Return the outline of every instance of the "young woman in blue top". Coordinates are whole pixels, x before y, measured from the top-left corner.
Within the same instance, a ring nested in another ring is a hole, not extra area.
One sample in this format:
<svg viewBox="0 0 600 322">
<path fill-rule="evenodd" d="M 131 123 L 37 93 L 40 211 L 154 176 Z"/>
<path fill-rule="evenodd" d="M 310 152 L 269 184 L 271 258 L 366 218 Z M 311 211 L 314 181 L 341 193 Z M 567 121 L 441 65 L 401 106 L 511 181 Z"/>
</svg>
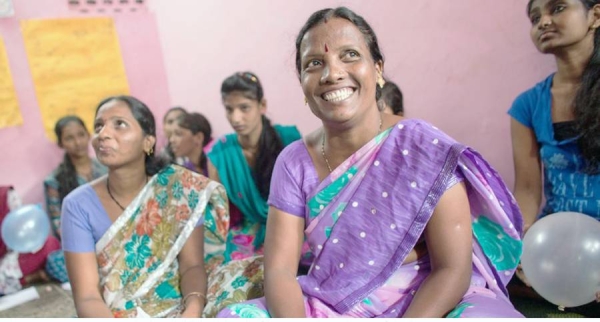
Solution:
<svg viewBox="0 0 600 322">
<path fill-rule="evenodd" d="M 600 205 L 597 201 L 600 193 L 600 176 L 598 176 L 600 160 L 600 65 L 600 53 L 597 47 L 600 40 L 600 0 L 569 0 L 563 1 L 531 0 L 528 7 L 528 13 L 532 22 L 531 37 L 537 48 L 543 53 L 553 54 L 556 59 L 558 71 L 518 97 L 509 112 L 512 117 L 511 126 L 516 178 L 515 195 L 525 218 L 526 229 L 530 227 L 538 217 L 561 211 L 574 211 L 584 213 L 595 218 L 600 218 Z M 542 163 L 544 171 L 544 192 L 547 202 L 539 215 L 538 211 L 542 195 Z"/>
<path fill-rule="evenodd" d="M 511 118 L 511 130 L 515 170 L 515 196 L 524 216 L 525 232 L 538 218 L 558 212 L 569 211 L 583 213 L 600 220 L 600 50 L 600 0 L 530 0 L 527 6 L 527 13 L 532 24 L 531 37 L 534 44 L 541 53 L 555 55 L 557 71 L 535 86 L 517 97 L 509 111 Z M 546 202 L 540 212 L 543 191 Z"/>
</svg>

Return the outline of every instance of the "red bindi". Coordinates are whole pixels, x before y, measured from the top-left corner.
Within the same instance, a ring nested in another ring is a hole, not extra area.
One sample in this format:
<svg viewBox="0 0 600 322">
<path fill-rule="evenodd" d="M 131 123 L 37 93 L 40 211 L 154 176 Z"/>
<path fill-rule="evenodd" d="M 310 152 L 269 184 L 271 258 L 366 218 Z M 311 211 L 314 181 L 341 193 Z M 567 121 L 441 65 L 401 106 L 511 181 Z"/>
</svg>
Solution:
<svg viewBox="0 0 600 322">
<path fill-rule="evenodd" d="M 329 50 L 327 44 L 325 44 L 324 47 L 325 52 L 327 53 Z"/>
</svg>

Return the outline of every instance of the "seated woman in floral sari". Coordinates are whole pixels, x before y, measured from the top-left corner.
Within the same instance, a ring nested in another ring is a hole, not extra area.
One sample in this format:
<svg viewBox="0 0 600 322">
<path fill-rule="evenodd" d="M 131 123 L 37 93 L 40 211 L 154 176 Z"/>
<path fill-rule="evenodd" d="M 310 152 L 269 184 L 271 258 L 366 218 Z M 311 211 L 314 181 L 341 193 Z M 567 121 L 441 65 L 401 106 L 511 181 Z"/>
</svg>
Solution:
<svg viewBox="0 0 600 322">
<path fill-rule="evenodd" d="M 210 261 L 223 256 L 228 225 L 227 199 L 223 186 L 203 176 L 176 165 L 165 166 L 153 157 L 156 138 L 154 117 L 146 105 L 131 96 L 117 96 L 102 101 L 97 108 L 92 143 L 99 161 L 109 168 L 108 175 L 79 187 L 64 199 L 62 211 L 63 248 L 77 312 L 80 317 L 199 317 L 204 307 L 207 281 L 205 258 Z"/>
<path fill-rule="evenodd" d="M 505 286 L 513 274 L 520 257 L 522 221 L 514 199 L 498 175 L 478 153 L 454 140 L 425 121 L 409 120 L 379 112 L 376 101 L 383 72 L 383 58 L 373 31 L 364 19 L 346 8 L 320 10 L 311 16 L 296 40 L 297 66 L 303 90 L 312 111 L 323 123 L 323 128 L 284 149 L 277 161 L 273 175 L 265 248 L 265 297 L 229 306 L 219 313 L 221 317 L 521 317 L 507 298 Z M 308 275 L 296 278 L 295 272 L 300 256 L 300 249 L 305 235 L 315 257 Z"/>
</svg>

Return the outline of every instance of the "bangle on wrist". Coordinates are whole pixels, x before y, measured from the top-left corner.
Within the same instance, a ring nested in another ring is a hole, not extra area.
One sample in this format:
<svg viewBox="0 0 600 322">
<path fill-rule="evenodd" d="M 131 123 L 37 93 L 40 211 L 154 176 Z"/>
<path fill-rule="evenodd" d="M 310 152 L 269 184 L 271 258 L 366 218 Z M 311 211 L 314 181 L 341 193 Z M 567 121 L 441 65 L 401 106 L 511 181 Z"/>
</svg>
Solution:
<svg viewBox="0 0 600 322">
<path fill-rule="evenodd" d="M 182 301 L 182 305 L 184 309 L 187 307 L 187 301 L 191 296 L 195 296 L 199 298 L 204 298 L 206 301 L 206 297 L 203 293 L 199 292 L 190 292 L 184 297 Z"/>
</svg>

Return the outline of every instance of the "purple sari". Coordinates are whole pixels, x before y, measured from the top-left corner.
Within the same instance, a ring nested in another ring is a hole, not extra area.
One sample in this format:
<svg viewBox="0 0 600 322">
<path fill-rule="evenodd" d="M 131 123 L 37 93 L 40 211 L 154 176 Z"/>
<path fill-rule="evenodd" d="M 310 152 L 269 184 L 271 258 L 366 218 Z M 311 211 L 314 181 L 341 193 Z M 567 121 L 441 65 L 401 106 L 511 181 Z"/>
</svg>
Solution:
<svg viewBox="0 0 600 322">
<path fill-rule="evenodd" d="M 406 257 L 420 240 L 428 222 L 441 196 L 457 182 L 464 181 L 467 188 L 473 226 L 473 273 L 470 287 L 460 304 L 447 317 L 521 317 L 508 300 L 505 286 L 513 275 L 521 254 L 522 219 L 513 197 L 494 169 L 475 151 L 458 143 L 428 123 L 418 120 L 404 120 L 379 135 L 360 149 L 337 168 L 322 182 L 315 181 L 316 174 L 304 145 L 300 143 L 293 144 L 282 153 L 274 171 L 270 205 L 293 215 L 302 214 L 306 221 L 306 236 L 315 258 L 308 275 L 300 277 L 298 281 L 303 291 L 307 317 L 395 317 L 403 315 L 421 284 L 431 271 L 428 256 L 421 257 L 415 262 L 402 264 Z M 219 317 L 243 317 L 268 315 L 263 298 L 227 307 Z"/>
</svg>

